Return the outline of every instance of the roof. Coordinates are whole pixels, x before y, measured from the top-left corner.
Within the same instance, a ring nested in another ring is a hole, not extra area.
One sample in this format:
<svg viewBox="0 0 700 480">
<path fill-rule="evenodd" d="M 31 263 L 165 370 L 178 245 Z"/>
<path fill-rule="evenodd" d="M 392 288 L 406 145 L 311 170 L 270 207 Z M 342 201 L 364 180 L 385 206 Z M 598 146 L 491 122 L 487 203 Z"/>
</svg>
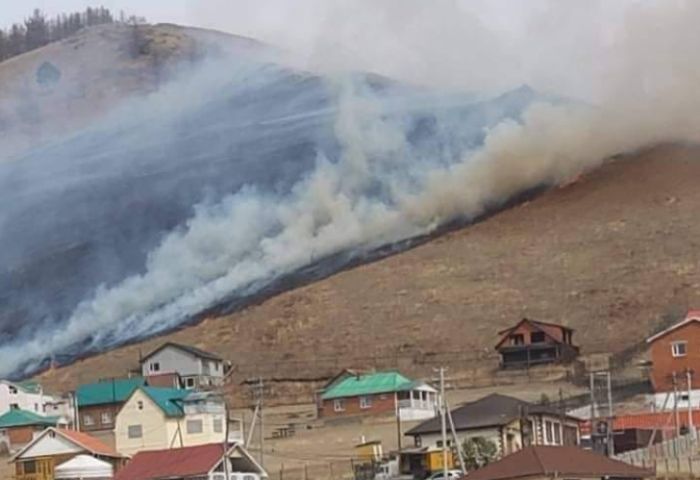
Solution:
<svg viewBox="0 0 700 480">
<path fill-rule="evenodd" d="M 100 478 L 113 478 L 113 469 L 112 464 L 88 455 L 79 455 L 57 466 L 54 471 L 54 476 L 56 480 L 65 479 L 70 479 L 83 478 L 87 479 Z"/>
<path fill-rule="evenodd" d="M 117 473 L 114 480 L 159 480 L 175 478 L 184 478 L 205 475 L 215 467 L 223 457 L 222 444 L 218 443 L 190 447 L 151 451 L 143 451 L 136 454 L 128 464 Z M 231 450 L 237 449 L 257 466 L 257 464 L 240 445 L 235 445 Z"/>
<path fill-rule="evenodd" d="M 83 407 L 115 403 L 123 403 L 128 399 L 136 388 L 146 385 L 146 379 L 139 377 L 138 378 L 122 379 L 118 379 L 83 385 L 79 386 L 76 393 L 79 407 Z"/>
<path fill-rule="evenodd" d="M 40 385 L 36 382 L 29 381 L 27 382 L 13 382 L 6 380 L 2 380 L 0 383 L 5 383 L 9 385 L 13 386 L 27 393 L 36 394 L 41 393 L 42 389 Z"/>
<path fill-rule="evenodd" d="M 563 343 L 562 341 L 557 339 L 557 331 L 569 331 L 573 332 L 574 330 L 568 327 L 561 325 L 550 323 L 537 321 L 525 318 L 524 318 L 512 327 L 498 332 L 502 337 L 496 346 L 497 349 L 504 343 L 512 331 L 516 330 L 522 323 L 527 323 L 533 326 L 537 329 L 543 332 L 552 340 L 558 343 Z"/>
<path fill-rule="evenodd" d="M 450 412 L 452 416 L 456 430 L 470 430 L 504 426 L 521 417 L 524 411 L 531 415 L 538 414 L 561 416 L 560 412 L 551 407 L 533 404 L 516 398 L 497 394 L 491 394 L 476 401 L 468 403 Z M 408 431 L 406 435 L 417 435 L 441 432 L 441 422 L 439 417 L 435 417 L 420 424 Z"/>
<path fill-rule="evenodd" d="M 662 430 L 664 429 L 675 430 L 674 415 L 672 410 L 664 412 L 629 414 L 620 416 L 616 416 L 613 420 L 613 430 L 625 430 L 629 429 L 652 430 L 656 428 Z M 679 411 L 679 419 L 680 425 L 688 425 L 688 411 L 684 409 Z M 693 425 L 698 425 L 700 421 L 700 410 L 692 410 L 692 415 Z"/>
<path fill-rule="evenodd" d="M 184 390 L 179 390 L 166 388 L 146 387 L 139 387 L 139 390 L 144 392 L 163 412 L 166 416 L 173 417 L 179 417 L 184 415 L 184 411 L 182 406 L 182 402 L 191 392 Z"/>
<path fill-rule="evenodd" d="M 696 310 L 697 311 L 688 311 L 684 320 L 662 331 L 655 334 L 647 339 L 647 343 L 651 343 L 670 333 L 691 323 L 700 322 L 700 311 Z"/>
<path fill-rule="evenodd" d="M 28 426 L 56 426 L 61 418 L 57 416 L 50 417 L 39 415 L 29 411 L 14 409 L 16 410 L 11 410 L 0 417 L 0 429 L 4 428 L 8 428 Z"/>
<path fill-rule="evenodd" d="M 655 477 L 654 473 L 604 456 L 596 453 L 571 446 L 529 446 L 515 453 L 475 471 L 470 473 L 467 478 L 471 480 L 502 480 L 529 477 L 590 478 L 613 477 L 618 478 L 651 478 Z"/>
<path fill-rule="evenodd" d="M 192 355 L 196 357 L 210 360 L 219 361 L 224 361 L 221 357 L 215 354 L 202 350 L 198 348 L 173 342 L 167 342 L 145 356 L 141 359 L 141 363 L 145 362 L 145 361 L 165 348 L 170 347 L 183 351 Z"/>
<path fill-rule="evenodd" d="M 22 456 L 27 451 L 40 441 L 47 435 L 51 433 L 61 436 L 89 453 L 99 456 L 115 458 L 123 458 L 123 456 L 114 449 L 96 438 L 82 432 L 58 428 L 49 427 L 22 449 L 13 457 L 13 461 Z"/>
<path fill-rule="evenodd" d="M 338 382 L 325 391 L 321 397 L 324 400 L 365 395 L 403 391 L 413 388 L 416 384 L 397 372 L 378 372 L 370 374 L 362 374 L 354 376 L 350 376 Z"/>
</svg>

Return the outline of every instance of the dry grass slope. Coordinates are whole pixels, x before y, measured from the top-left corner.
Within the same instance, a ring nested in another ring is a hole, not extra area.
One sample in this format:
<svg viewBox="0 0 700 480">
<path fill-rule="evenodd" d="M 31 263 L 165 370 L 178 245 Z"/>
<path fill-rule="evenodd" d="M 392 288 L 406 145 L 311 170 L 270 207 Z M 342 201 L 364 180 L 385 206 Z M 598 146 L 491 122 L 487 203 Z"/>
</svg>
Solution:
<svg viewBox="0 0 700 480">
<path fill-rule="evenodd" d="M 221 354 L 247 373 L 250 365 L 268 366 L 268 376 L 311 379 L 326 374 L 329 366 L 352 366 L 373 356 L 411 355 L 421 359 L 442 352 L 492 352 L 496 332 L 524 316 L 563 323 L 577 329 L 575 337 L 585 352 L 616 352 L 641 342 L 672 309 L 700 305 L 699 223 L 696 218 L 700 205 L 700 148 L 664 146 L 612 162 L 584 178 L 470 228 L 454 232 L 406 253 L 335 275 L 329 279 L 278 296 L 260 305 L 223 318 L 214 318 L 170 335 L 166 339 L 189 343 Z M 39 379 L 50 389 L 68 390 L 80 382 L 120 374 L 138 364 L 139 350 L 148 351 L 166 338 L 125 347 L 43 374 Z M 485 355 L 484 366 L 490 368 L 493 357 Z M 412 370 L 398 360 L 395 366 Z"/>
</svg>

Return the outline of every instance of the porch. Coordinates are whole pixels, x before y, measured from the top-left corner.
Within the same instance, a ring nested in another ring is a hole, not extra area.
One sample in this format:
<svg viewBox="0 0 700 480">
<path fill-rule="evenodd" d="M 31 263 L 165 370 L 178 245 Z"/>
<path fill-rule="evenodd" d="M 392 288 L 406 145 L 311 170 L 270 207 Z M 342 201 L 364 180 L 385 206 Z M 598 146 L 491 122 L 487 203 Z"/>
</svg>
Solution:
<svg viewBox="0 0 700 480">
<path fill-rule="evenodd" d="M 436 415 L 438 404 L 437 393 L 427 389 L 417 389 L 413 390 L 403 391 L 397 393 L 397 409 L 400 413 L 401 419 L 409 421 L 416 420 L 422 420 L 431 418 Z"/>
</svg>

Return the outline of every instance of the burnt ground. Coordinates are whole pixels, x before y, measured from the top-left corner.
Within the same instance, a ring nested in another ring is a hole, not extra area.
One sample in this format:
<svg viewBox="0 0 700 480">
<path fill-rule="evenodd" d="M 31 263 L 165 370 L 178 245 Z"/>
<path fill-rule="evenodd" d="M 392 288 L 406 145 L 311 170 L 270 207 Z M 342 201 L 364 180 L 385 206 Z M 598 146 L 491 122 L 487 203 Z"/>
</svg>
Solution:
<svg viewBox="0 0 700 480">
<path fill-rule="evenodd" d="M 328 279 L 285 293 L 233 315 L 210 319 L 165 337 L 114 350 L 38 376 L 48 390 L 68 390 L 83 382 L 121 374 L 138 365 L 139 350 L 146 352 L 168 339 L 191 344 L 219 353 L 237 367 L 237 381 L 257 375 L 302 381 L 319 380 L 338 368 L 371 364 L 394 367 L 426 377 L 426 370 L 415 367 L 426 358 L 442 359 L 451 364 L 453 374 L 483 366 L 485 376 L 494 366 L 493 348 L 497 332 L 525 316 L 546 321 L 559 322 L 577 329 L 574 339 L 585 353 L 615 353 L 640 345 L 647 336 L 686 308 L 700 305 L 700 224 L 697 213 L 700 206 L 700 148 L 664 146 L 611 162 L 583 178 L 473 226 L 446 235 L 405 253 L 334 275 Z"/>
</svg>

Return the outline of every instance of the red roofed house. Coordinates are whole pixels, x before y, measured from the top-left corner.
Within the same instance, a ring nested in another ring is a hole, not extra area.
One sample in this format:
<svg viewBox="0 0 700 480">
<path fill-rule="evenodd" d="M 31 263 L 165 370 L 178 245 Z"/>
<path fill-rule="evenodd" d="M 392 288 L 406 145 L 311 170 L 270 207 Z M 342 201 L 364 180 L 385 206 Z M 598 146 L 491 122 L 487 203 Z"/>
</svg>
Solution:
<svg viewBox="0 0 700 480">
<path fill-rule="evenodd" d="M 53 480 L 55 469 L 62 464 L 80 455 L 87 455 L 106 462 L 110 464 L 115 472 L 122 467 L 126 459 L 112 448 L 95 438 L 83 432 L 53 428 L 48 428 L 12 458 L 12 462 L 15 466 L 15 480 Z"/>
<path fill-rule="evenodd" d="M 577 447 L 569 446 L 529 446 L 500 460 L 472 472 L 468 476 L 469 480 L 553 479 L 557 478 L 574 480 L 583 479 L 636 479 L 655 478 L 654 472 L 627 464 Z"/>
<path fill-rule="evenodd" d="M 579 348 L 573 345 L 573 329 L 560 325 L 536 321 L 525 318 L 514 326 L 498 333 L 501 337 L 495 348 L 501 354 L 501 368 L 516 367 L 528 367 L 539 364 L 571 361 L 579 355 Z"/>
<path fill-rule="evenodd" d="M 689 311 L 684 320 L 646 339 L 650 349 L 651 369 L 651 380 L 655 393 L 653 400 L 657 408 L 669 410 L 675 407 L 687 409 L 690 401 L 691 407 L 697 407 L 700 403 L 700 311 Z M 674 394 L 674 382 L 679 392 L 677 398 Z"/>
<path fill-rule="evenodd" d="M 116 476 L 114 480 L 187 480 L 191 479 L 204 480 L 225 480 L 224 454 L 222 444 L 218 443 L 190 447 L 153 451 L 138 452 L 133 458 Z M 240 444 L 234 444 L 225 455 L 228 460 L 228 471 L 232 478 L 243 480 L 256 480 L 267 477 L 267 473 Z"/>
</svg>

